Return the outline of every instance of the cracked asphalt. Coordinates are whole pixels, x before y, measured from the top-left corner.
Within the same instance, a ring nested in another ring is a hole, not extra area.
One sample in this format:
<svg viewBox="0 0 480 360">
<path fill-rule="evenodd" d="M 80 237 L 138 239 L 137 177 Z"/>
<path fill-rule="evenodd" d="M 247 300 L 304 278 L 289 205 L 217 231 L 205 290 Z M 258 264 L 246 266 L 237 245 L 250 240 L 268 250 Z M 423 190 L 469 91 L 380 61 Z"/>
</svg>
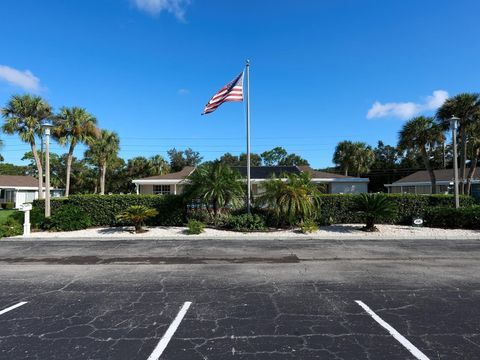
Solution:
<svg viewBox="0 0 480 360">
<path fill-rule="evenodd" d="M 191 306 L 160 359 L 210 360 L 223 359 L 416 359 L 413 355 L 354 302 L 359 299 L 431 359 L 480 359 L 480 274 L 479 269 L 480 241 L 424 242 L 417 244 L 413 241 L 379 242 L 331 242 L 300 244 L 268 242 L 241 244 L 229 241 L 222 243 L 200 243 L 176 245 L 159 242 L 108 244 L 74 242 L 69 245 L 58 243 L 0 242 L 0 310 L 24 300 L 28 303 L 0 316 L 0 359 L 118 359 L 122 360 L 147 359 L 185 302 L 192 301 Z M 148 259 L 161 256 L 165 258 L 185 257 L 196 258 L 197 262 L 187 261 L 150 263 Z M 60 263 L 62 258 L 74 256 L 83 257 L 96 255 L 95 259 Z M 292 261 L 275 261 L 289 255 Z M 110 259 L 111 263 L 98 263 L 98 259 Z"/>
</svg>

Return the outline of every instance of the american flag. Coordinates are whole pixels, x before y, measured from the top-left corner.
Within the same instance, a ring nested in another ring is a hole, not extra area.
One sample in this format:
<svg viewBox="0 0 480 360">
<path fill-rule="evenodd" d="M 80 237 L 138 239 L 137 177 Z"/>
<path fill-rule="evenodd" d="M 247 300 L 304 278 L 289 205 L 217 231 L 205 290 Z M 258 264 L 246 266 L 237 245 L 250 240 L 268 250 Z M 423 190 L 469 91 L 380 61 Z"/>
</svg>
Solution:
<svg viewBox="0 0 480 360">
<path fill-rule="evenodd" d="M 202 115 L 208 114 L 216 110 L 219 106 L 225 102 L 239 102 L 243 101 L 243 70 L 236 78 L 226 85 L 214 95 L 206 105 L 204 111 Z"/>
</svg>

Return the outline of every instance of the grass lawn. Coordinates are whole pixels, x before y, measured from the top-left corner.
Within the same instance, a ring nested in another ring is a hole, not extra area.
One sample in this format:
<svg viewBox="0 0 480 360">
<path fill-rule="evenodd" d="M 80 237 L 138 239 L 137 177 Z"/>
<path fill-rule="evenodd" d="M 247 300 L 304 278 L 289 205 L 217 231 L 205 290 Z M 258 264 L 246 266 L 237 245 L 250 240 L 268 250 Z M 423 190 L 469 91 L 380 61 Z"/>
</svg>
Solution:
<svg viewBox="0 0 480 360">
<path fill-rule="evenodd" d="M 18 210 L 0 210 L 0 224 L 3 224 L 9 215 L 10 215 L 16 212 Z"/>
</svg>

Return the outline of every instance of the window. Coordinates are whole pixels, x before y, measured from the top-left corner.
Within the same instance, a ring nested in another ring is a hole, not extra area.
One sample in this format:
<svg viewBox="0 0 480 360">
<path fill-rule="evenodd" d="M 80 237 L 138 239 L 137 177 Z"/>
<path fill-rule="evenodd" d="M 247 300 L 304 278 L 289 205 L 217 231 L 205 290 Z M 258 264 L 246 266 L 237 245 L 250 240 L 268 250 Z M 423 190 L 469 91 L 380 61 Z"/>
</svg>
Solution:
<svg viewBox="0 0 480 360">
<path fill-rule="evenodd" d="M 153 194 L 159 194 L 163 195 L 166 194 L 170 194 L 170 185 L 153 185 Z"/>
</svg>

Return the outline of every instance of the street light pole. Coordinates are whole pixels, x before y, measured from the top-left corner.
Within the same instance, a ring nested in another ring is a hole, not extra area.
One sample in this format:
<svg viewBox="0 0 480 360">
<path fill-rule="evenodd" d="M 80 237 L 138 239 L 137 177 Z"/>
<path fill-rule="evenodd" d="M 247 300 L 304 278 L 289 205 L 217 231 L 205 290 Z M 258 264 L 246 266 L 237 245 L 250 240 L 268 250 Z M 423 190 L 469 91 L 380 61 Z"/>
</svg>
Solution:
<svg viewBox="0 0 480 360">
<path fill-rule="evenodd" d="M 450 119 L 450 125 L 452 129 L 453 149 L 453 156 L 454 178 L 454 186 L 455 204 L 455 208 L 459 208 L 460 204 L 459 203 L 459 193 L 458 174 L 458 170 L 457 147 L 457 130 L 458 120 L 461 120 L 457 117 L 453 116 Z"/>
<path fill-rule="evenodd" d="M 53 126 L 51 122 L 44 122 L 43 126 L 45 130 L 45 189 L 45 216 L 46 218 L 50 217 L 51 213 L 50 200 L 50 161 L 49 150 L 50 130 L 52 126 Z"/>
</svg>

